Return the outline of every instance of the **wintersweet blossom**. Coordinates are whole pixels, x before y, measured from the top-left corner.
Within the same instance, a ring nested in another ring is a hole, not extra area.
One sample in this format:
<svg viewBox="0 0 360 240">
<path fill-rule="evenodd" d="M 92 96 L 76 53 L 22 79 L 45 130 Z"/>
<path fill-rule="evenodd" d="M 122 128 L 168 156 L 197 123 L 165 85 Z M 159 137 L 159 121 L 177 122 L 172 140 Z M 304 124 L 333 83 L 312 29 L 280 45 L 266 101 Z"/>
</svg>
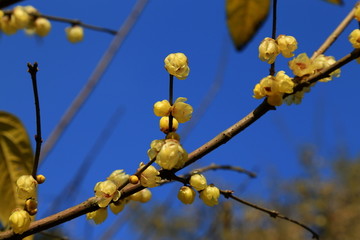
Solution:
<svg viewBox="0 0 360 240">
<path fill-rule="evenodd" d="M 279 35 L 276 40 L 276 41 L 281 52 L 284 57 L 289 58 L 294 56 L 293 51 L 295 51 L 297 48 L 297 43 L 296 39 L 292 36 L 283 35 Z"/>
<path fill-rule="evenodd" d="M 147 202 L 151 199 L 152 195 L 151 191 L 149 189 L 145 188 L 146 189 L 142 189 L 142 190 L 131 195 L 130 194 L 130 199 L 134 201 L 138 201 L 143 203 Z"/>
<path fill-rule="evenodd" d="M 354 30 L 353 30 L 350 34 L 348 38 L 350 42 L 353 46 L 355 48 L 360 48 L 360 29 L 356 29 Z"/>
<path fill-rule="evenodd" d="M 142 186 L 151 188 L 154 187 L 158 186 L 161 180 L 159 171 L 153 166 L 151 165 L 148 167 L 141 173 L 140 178 L 140 182 Z M 146 165 L 141 162 L 138 170 L 142 168 L 142 167 Z"/>
<path fill-rule="evenodd" d="M 354 16 L 356 20 L 360 22 L 360 6 L 358 3 L 355 8 L 355 11 Z"/>
<path fill-rule="evenodd" d="M 162 117 L 159 122 L 160 131 L 161 131 L 166 134 L 170 132 L 174 132 L 178 129 L 179 123 L 173 116 L 172 121 L 172 128 L 170 131 L 169 126 L 169 118 L 167 115 L 166 117 Z"/>
<path fill-rule="evenodd" d="M 118 188 L 126 182 L 128 181 L 129 177 L 130 176 L 123 171 L 125 170 L 120 169 L 118 170 L 113 171 L 107 179 L 112 181 L 116 186 Z"/>
<path fill-rule="evenodd" d="M 77 43 L 82 41 L 84 37 L 84 30 L 81 26 L 77 25 L 69 27 L 68 26 L 65 30 L 66 35 L 69 42 L 73 43 Z"/>
<path fill-rule="evenodd" d="M 168 100 L 163 100 L 155 103 L 153 109 L 155 115 L 161 117 L 165 116 L 169 116 L 171 110 L 171 106 Z"/>
<path fill-rule="evenodd" d="M 110 203 L 110 209 L 114 214 L 118 214 L 120 212 L 124 209 L 125 205 L 126 202 L 123 200 L 119 200 L 119 201 L 112 203 Z"/>
<path fill-rule="evenodd" d="M 36 19 L 34 23 L 35 31 L 36 34 L 42 37 L 47 36 L 51 29 L 51 24 L 49 20 L 45 18 L 41 17 L 40 17 Z"/>
<path fill-rule="evenodd" d="M 99 208 L 98 210 L 91 212 L 87 213 L 86 216 L 88 220 L 93 220 L 95 224 L 99 224 L 105 221 L 108 215 L 107 208 Z"/>
<path fill-rule="evenodd" d="M 38 183 L 37 182 L 31 175 L 23 175 L 19 177 L 16 183 L 17 187 L 17 192 L 20 199 L 36 198 L 36 191 Z"/>
<path fill-rule="evenodd" d="M 280 51 L 280 50 L 275 40 L 267 37 L 261 42 L 258 49 L 259 51 L 259 57 L 261 61 L 265 61 L 270 64 L 274 63 L 277 56 L 279 55 Z"/>
<path fill-rule="evenodd" d="M 167 56 L 164 61 L 165 65 L 165 69 L 167 70 L 169 74 L 173 75 L 179 79 L 182 80 L 186 79 L 189 75 L 190 69 L 188 65 L 188 60 L 184 53 L 172 53 Z"/>
<path fill-rule="evenodd" d="M 207 186 L 207 181 L 204 175 L 200 174 L 195 174 L 191 176 L 189 182 L 190 184 L 195 190 L 200 191 L 206 188 Z"/>
<path fill-rule="evenodd" d="M 161 149 L 164 144 L 165 144 L 165 140 L 163 139 L 159 140 L 153 140 L 150 145 L 150 149 L 147 152 L 149 159 L 151 160 L 155 158 Z"/>
<path fill-rule="evenodd" d="M 196 194 L 196 193 L 192 188 L 187 186 L 182 186 L 179 191 L 177 196 L 180 201 L 185 204 L 192 204 L 194 201 Z"/>
<path fill-rule="evenodd" d="M 100 197 L 100 199 L 98 202 L 98 206 L 101 208 L 106 207 L 112 200 L 117 201 L 120 197 L 121 195 L 117 188 L 116 184 L 113 181 L 109 180 L 105 180 L 107 181 L 99 182 L 97 183 L 94 188 L 95 194 L 96 197 Z"/>
<path fill-rule="evenodd" d="M 326 56 L 322 54 L 321 54 L 315 58 L 312 62 L 313 62 L 313 66 L 315 70 L 315 72 L 319 72 L 328 67 L 332 65 L 336 62 L 335 58 L 332 56 Z M 331 78 L 334 77 L 339 77 L 341 72 L 340 68 L 336 70 L 329 74 L 331 76 L 318 80 L 321 82 L 327 82 L 333 79 Z"/>
<path fill-rule="evenodd" d="M 293 71 L 294 75 L 301 77 L 301 76 L 313 74 L 314 70 L 311 60 L 308 57 L 306 53 L 302 53 L 300 54 L 288 63 L 289 64 L 289 68 Z"/>
<path fill-rule="evenodd" d="M 9 218 L 9 224 L 10 226 L 16 234 L 20 234 L 26 231 L 29 227 L 31 222 L 31 218 L 28 212 L 24 210 L 20 209 L 17 209 L 13 211 Z"/>
<path fill-rule="evenodd" d="M 218 200 L 220 195 L 220 191 L 218 188 L 211 184 L 212 185 L 208 185 L 205 189 L 200 192 L 200 199 L 202 199 L 205 204 L 209 206 L 213 206 L 218 204 Z"/>
<path fill-rule="evenodd" d="M 192 106 L 186 103 L 187 99 L 188 98 L 180 97 L 175 100 L 175 101 L 172 107 L 168 101 L 169 100 L 164 100 L 156 102 L 153 109 L 156 116 L 163 117 L 168 116 L 171 114 L 179 123 L 183 123 L 190 120 L 192 116 L 193 110 Z"/>
<path fill-rule="evenodd" d="M 188 158 L 188 154 L 187 153 L 182 147 L 178 141 L 174 139 L 166 139 L 164 144 L 161 148 L 156 157 L 156 161 L 155 162 L 160 166 L 165 169 L 170 170 L 174 168 L 180 168 L 184 165 Z"/>
<path fill-rule="evenodd" d="M 310 87 L 305 87 L 300 91 L 298 91 L 295 93 L 286 97 L 284 100 L 287 105 L 295 104 L 299 104 L 301 103 L 305 93 L 310 92 Z"/>
<path fill-rule="evenodd" d="M 28 26 L 30 22 L 31 17 L 29 15 L 22 6 L 17 6 L 13 9 L 13 13 L 12 16 L 13 16 L 15 20 L 16 26 L 18 29 L 22 29 Z"/>
</svg>

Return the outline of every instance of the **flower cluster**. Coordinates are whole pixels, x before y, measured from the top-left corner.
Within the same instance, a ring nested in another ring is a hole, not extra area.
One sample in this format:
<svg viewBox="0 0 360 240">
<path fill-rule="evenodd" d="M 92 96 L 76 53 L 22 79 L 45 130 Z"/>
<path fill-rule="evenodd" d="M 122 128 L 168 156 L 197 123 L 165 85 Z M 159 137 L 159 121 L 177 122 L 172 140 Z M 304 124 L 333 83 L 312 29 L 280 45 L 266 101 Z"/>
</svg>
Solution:
<svg viewBox="0 0 360 240">
<path fill-rule="evenodd" d="M 33 35 L 35 34 L 41 37 L 44 37 L 48 35 L 52 27 L 50 22 L 47 18 L 43 17 L 37 9 L 30 5 L 28 6 L 15 6 L 12 10 L 8 11 L 4 11 L 0 10 L 0 30 L 6 34 L 9 35 L 15 34 L 18 30 L 23 30 L 29 35 Z M 84 36 L 84 31 L 82 27 L 76 24 L 69 27 L 68 26 L 65 30 L 68 41 L 72 43 L 76 43 L 82 41 Z"/>
<path fill-rule="evenodd" d="M 258 49 L 259 51 L 259 56 L 260 60 L 264 61 L 270 64 L 274 63 L 276 59 L 277 56 L 281 53 L 284 57 L 288 58 L 294 56 L 293 51 L 297 50 L 297 43 L 296 39 L 292 36 L 283 35 L 279 35 L 276 40 L 268 37 L 263 40 L 260 44 Z"/>
<path fill-rule="evenodd" d="M 100 208 L 92 212 L 87 213 L 87 220 L 93 220 L 95 224 L 99 224 L 103 222 L 108 217 L 107 207 L 110 206 L 110 210 L 115 214 L 117 214 L 123 210 L 125 206 L 130 200 L 143 202 L 144 203 L 151 199 L 151 193 L 149 189 L 144 189 L 124 199 L 120 199 L 121 195 L 119 188 L 122 187 L 129 182 L 129 175 L 122 170 L 114 170 L 111 174 L 105 181 L 99 182 L 94 187 L 95 196 L 100 199 L 96 202 Z M 142 181 L 149 186 L 154 186 L 154 182 L 157 181 L 156 177 L 153 177 L 155 171 L 151 168 L 147 168 L 141 176 Z M 140 167 L 143 166 L 141 162 Z"/>
<path fill-rule="evenodd" d="M 42 175 L 37 175 L 35 180 L 32 175 L 22 175 L 16 180 L 17 192 L 18 198 L 25 200 L 24 209 L 15 209 L 12 213 L 9 218 L 9 223 L 11 227 L 15 233 L 20 234 L 24 232 L 28 229 L 32 219 L 31 217 L 37 213 L 38 209 L 37 210 L 38 204 L 36 200 L 37 190 L 37 186 L 45 181 L 45 177 Z"/>
<path fill-rule="evenodd" d="M 256 84 L 254 90 L 253 89 L 254 94 L 253 98 L 260 99 L 264 97 L 267 97 L 267 101 L 270 105 L 275 106 L 279 106 L 281 105 L 283 101 L 283 97 L 284 93 L 291 93 L 293 92 L 293 88 L 295 85 L 291 78 L 287 75 L 286 75 L 284 71 L 279 71 L 276 76 L 272 76 L 270 75 L 264 78 L 259 82 L 261 83 Z"/>
<path fill-rule="evenodd" d="M 191 176 L 189 181 L 190 185 L 191 186 L 185 186 L 181 187 L 178 193 L 178 198 L 182 203 L 187 204 L 192 204 L 195 198 L 196 194 L 195 190 L 199 192 L 200 194 L 200 198 L 206 205 L 211 206 L 217 205 L 220 194 L 220 190 L 212 184 L 208 185 L 206 179 L 202 174 L 198 174 L 198 173 Z"/>
</svg>

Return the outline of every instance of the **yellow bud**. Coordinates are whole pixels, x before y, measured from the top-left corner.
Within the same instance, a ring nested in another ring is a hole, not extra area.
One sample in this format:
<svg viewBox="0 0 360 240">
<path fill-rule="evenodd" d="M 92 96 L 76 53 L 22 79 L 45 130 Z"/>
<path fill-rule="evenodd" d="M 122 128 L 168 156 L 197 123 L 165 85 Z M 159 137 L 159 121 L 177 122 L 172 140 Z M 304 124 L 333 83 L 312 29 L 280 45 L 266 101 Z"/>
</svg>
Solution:
<svg viewBox="0 0 360 240">
<path fill-rule="evenodd" d="M 108 215 L 107 208 L 101 208 L 97 210 L 86 214 L 88 220 L 93 220 L 95 224 L 99 224 L 105 221 Z"/>
<path fill-rule="evenodd" d="M 68 41 L 72 43 L 76 43 L 82 41 L 84 37 L 84 31 L 82 27 L 77 25 L 71 27 L 67 27 L 65 30 L 67 37 Z"/>
<path fill-rule="evenodd" d="M 167 117 L 162 117 L 159 122 L 159 124 L 160 130 L 166 134 L 170 132 L 169 129 L 169 117 L 165 116 Z M 173 132 L 177 130 L 179 124 L 177 120 L 174 117 L 172 120 L 172 128 L 171 132 Z"/>
<path fill-rule="evenodd" d="M 36 34 L 42 37 L 47 36 L 51 29 L 51 24 L 49 20 L 45 18 L 40 17 L 36 19 L 34 23 L 35 31 Z"/>
<path fill-rule="evenodd" d="M 167 70 L 169 74 L 173 75 L 179 79 L 182 80 L 186 79 L 189 74 L 190 69 L 188 65 L 188 60 L 184 53 L 172 53 L 167 56 L 164 61 L 165 65 L 165 69 Z"/>
<path fill-rule="evenodd" d="M 200 197 L 206 205 L 211 206 L 217 205 L 218 203 L 218 199 L 220 195 L 220 191 L 218 188 L 211 184 L 212 185 L 208 185 L 205 189 L 200 192 Z"/>
<path fill-rule="evenodd" d="M 159 176 L 160 173 L 159 172 L 154 166 L 151 165 L 148 167 L 141 173 L 140 180 L 142 186 L 151 188 L 154 187 L 158 186 L 161 179 Z M 146 165 L 141 162 L 138 170 L 144 166 L 144 165 Z"/>
<path fill-rule="evenodd" d="M 37 181 L 30 175 L 22 175 L 22 176 L 18 178 L 17 183 L 16 181 L 18 195 L 20 199 L 36 198 Z"/>
<path fill-rule="evenodd" d="M 25 202 L 25 209 L 29 212 L 34 210 L 37 209 L 38 204 L 36 200 L 34 199 L 27 199 Z"/>
<path fill-rule="evenodd" d="M 22 29 L 28 26 L 30 21 L 30 17 L 28 13 L 24 10 L 24 8 L 20 6 L 16 6 L 13 11 L 13 16 L 15 19 L 16 26 L 18 29 Z"/>
<path fill-rule="evenodd" d="M 180 168 L 184 165 L 187 160 L 188 156 L 187 152 L 185 151 L 177 140 L 171 139 L 166 139 L 164 144 L 161 149 L 158 153 L 156 157 L 156 163 L 165 169 L 170 170 L 174 168 Z"/>
<path fill-rule="evenodd" d="M 171 107 L 171 106 L 168 100 L 163 100 L 155 103 L 153 109 L 155 115 L 161 117 L 165 116 L 169 116 L 170 111 Z"/>
<path fill-rule="evenodd" d="M 131 175 L 129 178 L 129 182 L 133 184 L 137 184 L 139 182 L 139 178 L 135 175 Z"/>
<path fill-rule="evenodd" d="M 4 15 L 1 19 L 1 29 L 4 33 L 8 35 L 15 34 L 17 31 L 18 30 L 16 26 L 15 19 L 12 15 Z"/>
<path fill-rule="evenodd" d="M 191 186 L 198 191 L 200 191 L 206 188 L 207 186 L 207 182 L 205 176 L 201 174 L 195 174 L 190 177 L 190 181 L 189 181 Z"/>
<path fill-rule="evenodd" d="M 37 175 L 36 178 L 36 182 L 37 180 L 38 184 L 40 184 L 44 183 L 46 179 L 44 175 Z"/>
<path fill-rule="evenodd" d="M 355 12 L 354 16 L 356 20 L 360 22 L 360 6 L 358 3 L 355 8 Z"/>
<path fill-rule="evenodd" d="M 296 39 L 292 36 L 283 35 L 279 35 L 276 41 L 278 45 L 279 49 L 284 57 L 289 58 L 289 57 L 293 57 L 294 55 L 295 54 L 291 53 L 297 49 L 297 43 Z"/>
<path fill-rule="evenodd" d="M 259 57 L 261 61 L 265 61 L 270 64 L 274 63 L 277 56 L 280 52 L 280 50 L 274 39 L 266 37 L 262 42 L 261 42 L 258 49 L 259 51 Z"/>
<path fill-rule="evenodd" d="M 194 200 L 196 195 L 195 191 L 191 188 L 187 186 L 182 186 L 179 191 L 177 196 L 180 201 L 185 204 L 192 204 Z"/>
<path fill-rule="evenodd" d="M 178 134 L 175 132 L 171 132 L 166 135 L 166 139 L 173 139 L 179 141 L 180 141 L 180 137 L 179 134 Z"/>
<path fill-rule="evenodd" d="M 9 220 L 9 224 L 10 226 L 16 234 L 20 234 L 24 232 L 28 229 L 31 222 L 31 218 L 28 212 L 24 210 L 17 209 L 10 215 Z"/>
<path fill-rule="evenodd" d="M 114 203 L 111 203 L 110 206 L 110 210 L 115 214 L 117 214 L 123 210 L 125 206 L 125 201 L 121 200 Z"/>
</svg>

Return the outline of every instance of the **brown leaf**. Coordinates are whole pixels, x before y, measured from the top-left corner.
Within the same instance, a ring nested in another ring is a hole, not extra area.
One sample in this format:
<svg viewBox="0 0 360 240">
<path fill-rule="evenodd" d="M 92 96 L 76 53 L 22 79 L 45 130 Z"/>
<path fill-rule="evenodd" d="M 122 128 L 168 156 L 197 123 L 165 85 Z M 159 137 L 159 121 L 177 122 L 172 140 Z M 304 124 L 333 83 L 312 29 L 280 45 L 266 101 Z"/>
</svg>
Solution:
<svg viewBox="0 0 360 240">
<path fill-rule="evenodd" d="M 268 14 L 270 6 L 270 0 L 227 0 L 226 5 L 227 25 L 232 38 L 234 44 L 237 50 L 241 50 L 252 38 L 266 18 Z"/>
</svg>

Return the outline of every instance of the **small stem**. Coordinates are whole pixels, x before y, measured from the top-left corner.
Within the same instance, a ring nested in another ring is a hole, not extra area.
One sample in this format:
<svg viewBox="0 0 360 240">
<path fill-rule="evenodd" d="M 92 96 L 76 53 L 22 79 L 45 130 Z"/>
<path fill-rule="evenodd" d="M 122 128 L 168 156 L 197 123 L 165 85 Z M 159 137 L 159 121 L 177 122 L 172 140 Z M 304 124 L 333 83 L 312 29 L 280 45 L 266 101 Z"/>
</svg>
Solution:
<svg viewBox="0 0 360 240">
<path fill-rule="evenodd" d="M 174 76 L 170 74 L 169 75 L 169 102 L 172 107 L 173 104 L 173 82 Z M 169 119 L 169 132 L 172 132 L 173 124 L 173 117 L 171 113 L 170 112 Z"/>
<path fill-rule="evenodd" d="M 277 18 L 277 0 L 273 0 L 273 13 L 272 30 L 272 39 L 276 39 L 276 34 Z M 274 76 L 275 74 L 275 62 L 271 64 L 269 72 L 269 75 Z"/>
<path fill-rule="evenodd" d="M 38 70 L 38 63 L 36 62 L 32 65 L 29 63 L 27 64 L 28 68 L 28 72 L 30 73 L 32 81 L 34 96 L 35 103 L 36 119 L 36 125 L 37 131 L 35 136 L 36 144 L 36 149 L 34 159 L 34 163 L 33 167 L 32 176 L 36 179 L 38 165 L 40 156 L 42 140 L 41 133 L 41 125 L 40 110 L 40 106 L 38 93 L 37 84 L 37 79 L 36 75 Z"/>
</svg>

